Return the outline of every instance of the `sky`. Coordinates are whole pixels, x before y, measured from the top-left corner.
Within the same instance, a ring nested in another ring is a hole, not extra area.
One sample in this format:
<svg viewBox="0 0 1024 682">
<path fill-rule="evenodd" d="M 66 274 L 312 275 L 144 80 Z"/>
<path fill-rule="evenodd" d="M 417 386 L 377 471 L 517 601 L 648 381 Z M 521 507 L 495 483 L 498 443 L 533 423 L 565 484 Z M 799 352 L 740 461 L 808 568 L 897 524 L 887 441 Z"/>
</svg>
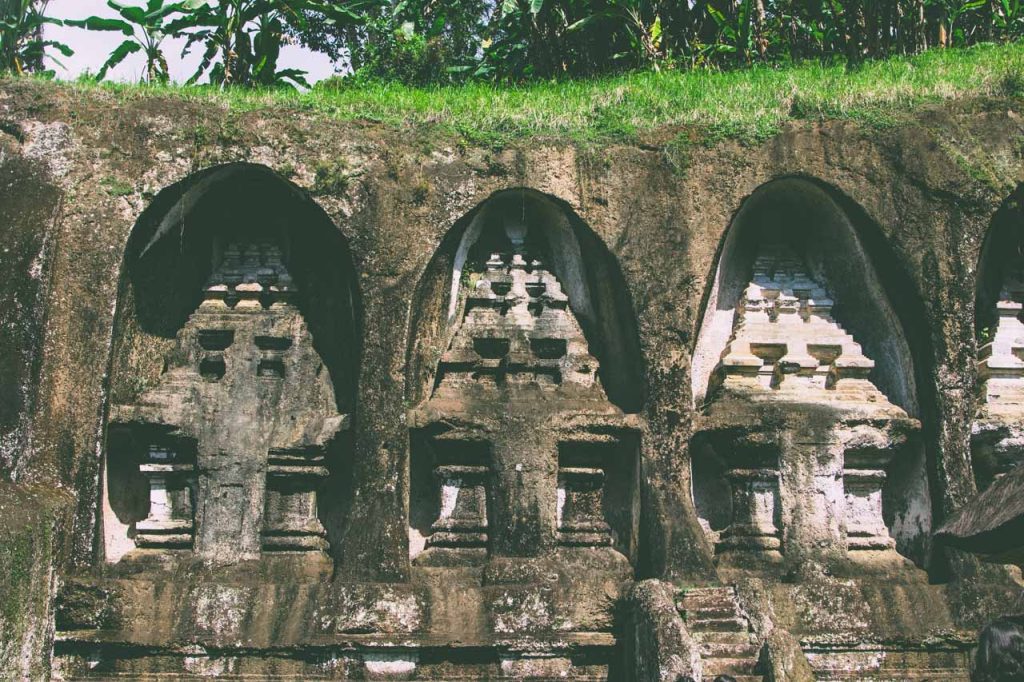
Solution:
<svg viewBox="0 0 1024 682">
<path fill-rule="evenodd" d="M 58 79 L 74 79 L 85 71 L 97 73 L 112 51 L 125 37 L 120 32 L 92 31 L 64 26 L 47 26 L 45 39 L 63 42 L 76 51 L 72 57 L 64 57 L 51 48 L 47 53 L 58 57 L 64 68 L 50 60 L 47 66 L 56 70 Z M 285 45 L 282 50 L 278 68 L 298 68 L 307 71 L 306 79 L 311 83 L 332 75 L 334 68 L 329 58 L 297 45 Z M 80 19 L 94 15 L 119 19 L 117 12 L 107 6 L 106 0 L 50 0 L 47 14 L 62 19 Z M 201 56 L 202 45 L 193 46 L 192 53 L 181 59 L 184 39 L 167 39 L 163 44 L 164 55 L 168 62 L 172 80 L 184 82 L 193 74 Z M 145 60 L 139 52 L 128 57 L 116 68 L 108 72 L 107 80 L 139 81 L 143 73 Z M 144 5 L 146 0 L 136 0 L 133 4 Z"/>
</svg>

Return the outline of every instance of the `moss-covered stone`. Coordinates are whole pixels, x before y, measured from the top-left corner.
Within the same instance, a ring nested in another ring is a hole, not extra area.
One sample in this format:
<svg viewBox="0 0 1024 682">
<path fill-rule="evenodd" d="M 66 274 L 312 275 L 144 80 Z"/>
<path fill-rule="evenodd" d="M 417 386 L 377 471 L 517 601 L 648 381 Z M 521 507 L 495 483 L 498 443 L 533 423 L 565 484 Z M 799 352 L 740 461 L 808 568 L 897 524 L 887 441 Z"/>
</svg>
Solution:
<svg viewBox="0 0 1024 682">
<path fill-rule="evenodd" d="M 4 199 L 0 204 L 0 271 L 5 272 L 5 285 L 0 293 L 0 475 L 11 475 L 24 456 L 27 443 L 29 418 L 34 406 L 43 335 L 46 247 L 59 206 L 60 192 L 52 185 L 44 165 L 21 156 L 21 143 L 10 135 L 11 150 L 0 149 L 0 189 Z"/>
<path fill-rule="evenodd" d="M 53 633 L 53 595 L 57 579 L 58 545 L 60 536 L 67 531 L 68 495 L 43 486 L 21 486 L 0 482 L 0 575 L 4 576 L 0 583 L 0 669 L 13 676 L 25 679 L 41 679 L 48 676 Z"/>
</svg>

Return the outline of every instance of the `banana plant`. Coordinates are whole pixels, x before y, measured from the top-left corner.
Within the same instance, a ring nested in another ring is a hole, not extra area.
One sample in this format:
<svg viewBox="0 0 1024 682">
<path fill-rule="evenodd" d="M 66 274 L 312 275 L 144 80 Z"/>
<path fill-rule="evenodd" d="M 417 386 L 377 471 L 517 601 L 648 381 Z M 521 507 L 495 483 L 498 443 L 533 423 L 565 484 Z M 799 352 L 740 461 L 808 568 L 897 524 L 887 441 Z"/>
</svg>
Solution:
<svg viewBox="0 0 1024 682">
<path fill-rule="evenodd" d="M 623 26 L 627 32 L 635 63 L 649 65 L 658 70 L 658 63 L 664 56 L 662 49 L 662 26 L 660 14 L 662 2 L 655 0 L 608 0 L 600 10 L 590 14 L 568 26 L 567 33 L 582 31 L 601 24 L 608 26 Z"/>
<path fill-rule="evenodd" d="M 747 62 L 753 49 L 753 0 L 739 0 L 735 7 L 735 16 L 730 16 L 714 5 L 708 4 L 707 11 L 719 30 L 719 40 L 713 45 L 716 52 L 735 54 L 738 61 Z"/>
<path fill-rule="evenodd" d="M 304 78 L 305 72 L 297 69 L 277 69 L 281 48 L 287 38 L 285 28 L 290 27 L 300 30 L 305 26 L 307 12 L 317 12 L 335 22 L 358 22 L 364 18 L 358 7 L 366 3 L 357 1 L 343 2 L 318 0 L 199 0 L 194 2 L 193 11 L 173 26 L 182 30 L 191 29 L 182 55 L 187 54 L 198 43 L 205 47 L 199 66 L 188 82 L 195 82 L 208 72 L 211 83 L 223 86 L 235 85 L 256 86 L 309 86 Z"/>
<path fill-rule="evenodd" d="M 963 29 L 958 28 L 957 23 L 960 19 L 980 10 L 987 7 L 989 0 L 968 0 L 968 1 L 954 4 L 948 11 L 949 29 L 949 33 L 955 44 L 957 42 L 962 43 L 966 42 L 966 37 Z"/>
<path fill-rule="evenodd" d="M 31 71 L 42 71 L 47 57 L 59 65 L 59 61 L 46 53 L 47 48 L 53 48 L 65 56 L 73 56 L 73 51 L 65 43 L 43 39 L 43 29 L 46 24 L 61 25 L 62 21 L 46 15 L 46 7 L 48 0 L 0 0 L 0 74 L 5 72 L 19 74 Z"/>
<path fill-rule="evenodd" d="M 1021 35 L 1024 31 L 1024 1 L 1020 0 L 999 0 L 993 18 L 996 27 L 1006 38 L 1011 39 L 1015 35 Z"/>
<path fill-rule="evenodd" d="M 118 65 L 129 55 L 140 52 L 145 55 L 146 65 L 144 80 L 151 83 L 169 81 L 168 64 L 160 46 L 166 38 L 180 35 L 180 31 L 170 26 L 174 22 L 168 21 L 171 15 L 188 13 L 194 3 L 187 0 L 168 2 L 164 0 L 148 0 L 145 6 L 133 6 L 114 0 L 108 0 L 107 5 L 116 11 L 123 18 L 117 19 L 94 16 L 81 20 L 66 20 L 66 24 L 95 31 L 112 31 L 119 32 L 128 37 L 113 50 L 97 74 L 97 80 L 102 80 L 110 69 Z"/>
</svg>

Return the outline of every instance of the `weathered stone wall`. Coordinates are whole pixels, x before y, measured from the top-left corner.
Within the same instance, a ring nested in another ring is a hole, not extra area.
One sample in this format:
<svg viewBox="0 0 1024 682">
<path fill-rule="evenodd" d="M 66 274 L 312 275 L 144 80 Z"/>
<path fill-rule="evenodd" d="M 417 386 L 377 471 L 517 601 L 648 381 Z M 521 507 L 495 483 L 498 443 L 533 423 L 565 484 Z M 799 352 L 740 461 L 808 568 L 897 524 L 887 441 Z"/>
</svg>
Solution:
<svg viewBox="0 0 1024 682">
<path fill-rule="evenodd" d="M 635 576 L 693 585 L 717 580 L 713 551 L 700 529 L 690 496 L 689 441 L 696 412 L 691 398 L 691 358 L 721 243 L 734 215 L 757 188 L 776 178 L 804 177 L 823 189 L 844 209 L 885 288 L 913 357 L 931 512 L 935 526 L 974 494 L 969 442 L 975 406 L 975 282 L 982 243 L 998 208 L 1024 179 L 1024 130 L 1019 101 L 969 102 L 922 110 L 908 124 L 879 128 L 847 122 L 798 122 L 757 146 L 728 141 L 663 149 L 675 132 L 640 143 L 591 147 L 535 139 L 500 150 L 472 148 L 431 129 L 396 129 L 277 109 L 240 113 L 198 103 L 147 97 L 132 101 L 33 83 L 4 82 L 0 95 L 0 228 L 8 236 L 0 261 L 14 275 L 3 295 L 3 402 L 0 468 L 17 486 L 37 482 L 61 489 L 74 499 L 73 522 L 56 537 L 57 575 L 92 575 L 100 561 L 97 523 L 112 356 L 127 242 L 142 212 L 160 191 L 208 167 L 239 162 L 263 165 L 310 194 L 348 242 L 360 298 L 361 340 L 351 463 L 351 506 L 341 535 L 334 581 L 407 583 L 413 577 L 408 550 L 409 451 L 407 361 L 424 275 L 451 228 L 497 191 L 522 187 L 550 196 L 592 231 L 618 262 L 635 314 L 645 386 L 642 412 L 640 549 Z M 945 592 L 912 581 L 920 599 L 942 600 L 941 629 L 971 628 L 1001 609 L 1015 588 L 1001 567 L 981 566 L 971 558 L 935 549 L 916 558 Z M 913 602 L 895 607 L 872 588 L 848 585 L 835 593 L 854 603 L 863 587 L 881 613 L 849 636 L 875 640 L 934 635 L 899 620 Z M 807 587 L 803 613 L 779 612 L 779 625 L 799 637 L 812 634 L 824 582 L 818 589 Z M 50 540 L 40 529 L 33 550 L 45 564 Z M 45 599 L 29 615 L 37 624 L 49 617 Z M 443 603 L 444 585 L 416 585 Z M 3 509 L 4 528 L 17 525 Z"/>
<path fill-rule="evenodd" d="M 0 534 L 0 568 L 5 578 L 0 585 L 0 668 L 12 679 L 39 679 L 48 677 L 54 632 L 54 596 L 58 583 L 59 543 L 68 530 L 70 494 L 40 485 L 13 485 L 3 481 L 0 485 L 0 507 L 3 511 L 4 521 Z"/>
</svg>

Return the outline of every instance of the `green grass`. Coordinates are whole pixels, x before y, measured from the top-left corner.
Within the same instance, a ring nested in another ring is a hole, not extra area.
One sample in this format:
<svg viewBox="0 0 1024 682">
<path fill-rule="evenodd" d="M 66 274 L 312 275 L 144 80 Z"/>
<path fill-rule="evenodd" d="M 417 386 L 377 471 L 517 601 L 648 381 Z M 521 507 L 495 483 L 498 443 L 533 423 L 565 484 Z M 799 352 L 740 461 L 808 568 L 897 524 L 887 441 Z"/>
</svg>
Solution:
<svg viewBox="0 0 1024 682">
<path fill-rule="evenodd" d="M 917 56 L 871 62 L 850 73 L 841 65 L 802 64 L 783 68 L 759 67 L 728 72 L 690 71 L 645 72 L 584 81 L 544 82 L 515 86 L 479 83 L 433 88 L 413 88 L 391 83 L 349 85 L 337 80 L 304 93 L 242 90 L 219 91 L 208 87 L 156 86 L 78 82 L 62 86 L 89 90 L 100 88 L 126 100 L 157 95 L 224 104 L 237 111 L 276 108 L 311 110 L 340 120 L 368 120 L 394 126 L 425 125 L 460 135 L 472 143 L 498 146 L 531 136 L 582 141 L 635 140 L 660 129 L 689 125 L 700 129 L 704 140 L 732 138 L 755 140 L 772 136 L 786 120 L 827 118 L 856 120 L 883 125 L 898 120 L 908 109 L 926 103 L 980 96 L 1022 96 L 1024 42 L 1002 45 L 981 45 L 966 49 L 933 50 Z"/>
</svg>

